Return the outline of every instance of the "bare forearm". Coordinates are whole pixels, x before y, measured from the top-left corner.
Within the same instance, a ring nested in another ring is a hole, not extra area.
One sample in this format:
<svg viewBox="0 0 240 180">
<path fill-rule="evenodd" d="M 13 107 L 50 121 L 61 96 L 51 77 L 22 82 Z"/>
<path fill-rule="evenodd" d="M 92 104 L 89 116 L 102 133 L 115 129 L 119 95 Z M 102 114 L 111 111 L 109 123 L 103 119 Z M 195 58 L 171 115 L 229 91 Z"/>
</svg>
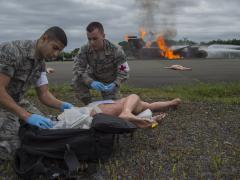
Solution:
<svg viewBox="0 0 240 180">
<path fill-rule="evenodd" d="M 1 88 L 0 91 L 0 104 L 5 108 L 16 115 L 21 119 L 25 121 L 26 121 L 26 120 L 31 114 L 17 104 L 9 95 L 4 88 Z"/>
<path fill-rule="evenodd" d="M 54 108 L 59 109 L 62 103 L 62 101 L 61 101 L 56 98 L 48 91 L 46 92 L 45 92 L 40 95 L 39 94 L 39 99 L 44 105 Z"/>
</svg>

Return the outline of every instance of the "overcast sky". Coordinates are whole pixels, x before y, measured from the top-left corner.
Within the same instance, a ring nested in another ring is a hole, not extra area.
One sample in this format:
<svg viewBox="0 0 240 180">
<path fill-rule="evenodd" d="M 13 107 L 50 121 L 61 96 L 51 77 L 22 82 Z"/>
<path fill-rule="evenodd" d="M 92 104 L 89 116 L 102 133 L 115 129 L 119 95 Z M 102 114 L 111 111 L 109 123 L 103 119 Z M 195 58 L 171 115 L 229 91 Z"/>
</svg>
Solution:
<svg viewBox="0 0 240 180">
<path fill-rule="evenodd" d="M 139 27 L 144 26 L 148 31 L 163 32 L 167 31 L 175 39 L 181 39 L 184 37 L 198 42 L 216 39 L 240 39 L 240 0 L 149 0 L 60 0 L 0 0 L 0 42 L 21 39 L 37 39 L 49 26 L 59 26 L 64 29 L 68 37 L 69 42 L 66 51 L 71 50 L 82 45 L 87 41 L 85 33 L 85 29 L 89 22 L 94 21 L 100 21 L 104 25 L 106 37 L 114 42 L 122 41 L 125 34 L 137 35 Z"/>
</svg>

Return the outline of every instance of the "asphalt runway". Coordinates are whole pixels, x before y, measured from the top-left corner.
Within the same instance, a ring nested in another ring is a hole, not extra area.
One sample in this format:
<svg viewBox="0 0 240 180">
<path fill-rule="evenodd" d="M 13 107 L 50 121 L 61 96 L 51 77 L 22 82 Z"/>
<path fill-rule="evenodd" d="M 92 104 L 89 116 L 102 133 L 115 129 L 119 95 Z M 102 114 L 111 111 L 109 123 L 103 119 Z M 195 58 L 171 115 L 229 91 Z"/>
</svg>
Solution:
<svg viewBox="0 0 240 180">
<path fill-rule="evenodd" d="M 167 85 L 182 84 L 193 84 L 200 82 L 233 82 L 240 81 L 240 59 L 197 59 L 175 60 L 162 60 L 132 60 L 128 61 L 130 68 L 130 77 L 126 84 L 127 84 L 133 87 L 159 87 Z M 55 69 L 55 73 L 47 75 L 51 84 L 71 83 L 73 62 L 48 62 L 47 66 Z M 187 67 L 192 68 L 192 71 L 180 71 L 169 69 L 163 68 L 174 64 L 178 64 Z"/>
</svg>

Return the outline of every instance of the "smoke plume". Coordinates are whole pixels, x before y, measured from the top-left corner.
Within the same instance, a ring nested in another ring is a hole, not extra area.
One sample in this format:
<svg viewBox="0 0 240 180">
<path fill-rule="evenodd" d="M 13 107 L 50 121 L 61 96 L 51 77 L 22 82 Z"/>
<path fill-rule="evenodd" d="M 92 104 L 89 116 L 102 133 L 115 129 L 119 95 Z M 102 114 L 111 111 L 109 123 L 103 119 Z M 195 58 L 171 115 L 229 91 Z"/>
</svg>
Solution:
<svg viewBox="0 0 240 180">
<path fill-rule="evenodd" d="M 140 20 L 139 18 L 140 23 L 140 27 L 142 27 L 149 33 L 153 33 L 162 34 L 165 38 L 170 39 L 174 38 L 177 34 L 176 21 L 176 7 L 177 3 L 173 0 L 136 0 L 136 3 L 140 10 Z"/>
</svg>

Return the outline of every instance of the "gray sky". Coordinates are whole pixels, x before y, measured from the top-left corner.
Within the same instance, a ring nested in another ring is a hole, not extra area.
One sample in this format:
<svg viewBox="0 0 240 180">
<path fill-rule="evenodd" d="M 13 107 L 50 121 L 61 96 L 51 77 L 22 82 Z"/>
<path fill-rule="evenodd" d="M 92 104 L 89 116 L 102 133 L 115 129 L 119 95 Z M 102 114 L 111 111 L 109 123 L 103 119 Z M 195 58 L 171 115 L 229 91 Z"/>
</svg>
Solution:
<svg viewBox="0 0 240 180">
<path fill-rule="evenodd" d="M 28 0 L 0 0 L 0 42 L 21 39 L 37 39 L 49 26 L 61 26 L 66 32 L 69 40 L 68 47 L 64 50 L 68 51 L 80 46 L 86 42 L 85 27 L 92 21 L 99 21 L 103 23 L 105 29 L 106 37 L 114 42 L 122 41 L 125 34 L 133 35 L 137 35 L 140 26 L 145 26 L 146 29 L 157 32 L 173 32 L 171 34 L 174 39 L 181 39 L 184 37 L 198 42 L 216 39 L 240 39 L 240 9 L 240 0 L 158 0 L 122 0 L 120 1 L 108 0 Z"/>
</svg>

